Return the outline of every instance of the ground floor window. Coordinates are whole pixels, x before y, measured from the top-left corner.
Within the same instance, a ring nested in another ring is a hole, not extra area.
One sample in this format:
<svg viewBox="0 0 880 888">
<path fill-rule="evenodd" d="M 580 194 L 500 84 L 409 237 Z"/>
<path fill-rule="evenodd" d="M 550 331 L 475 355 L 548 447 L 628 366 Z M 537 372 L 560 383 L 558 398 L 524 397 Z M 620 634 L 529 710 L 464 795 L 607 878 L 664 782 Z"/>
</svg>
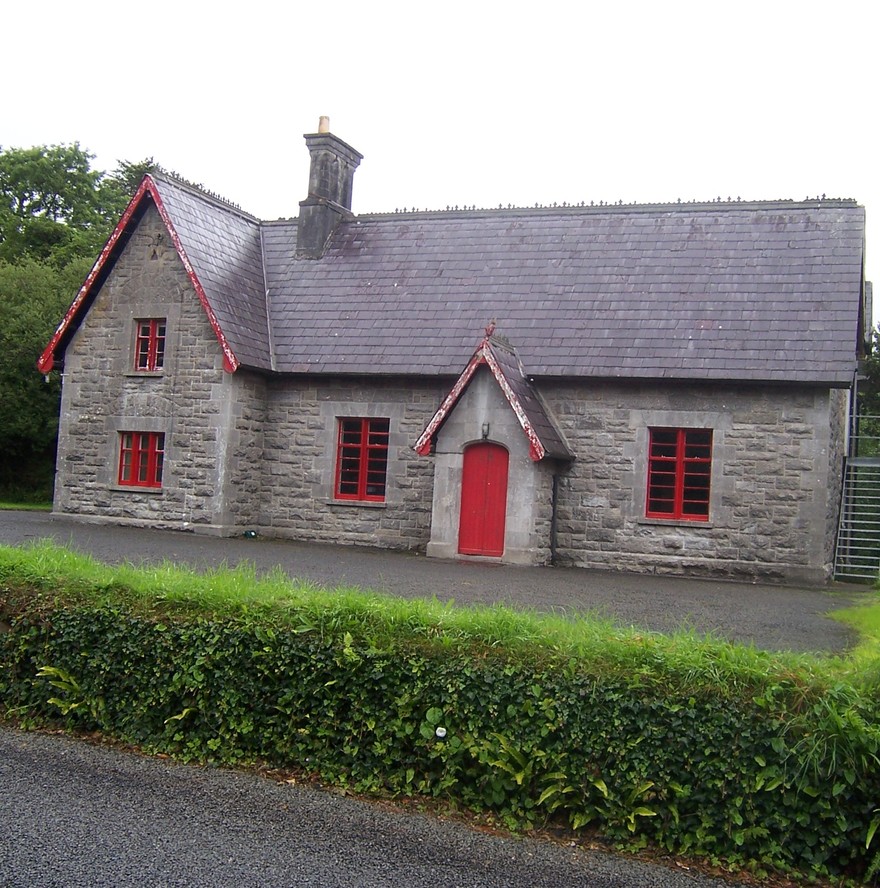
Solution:
<svg viewBox="0 0 880 888">
<path fill-rule="evenodd" d="M 704 429 L 651 428 L 650 432 L 648 482 L 646 517 L 702 521 L 708 521 L 711 472 L 712 431 Z"/>
<path fill-rule="evenodd" d="M 120 449 L 118 479 L 119 485 L 155 488 L 162 487 L 165 441 L 165 434 L 158 432 L 120 432 Z"/>
<path fill-rule="evenodd" d="M 335 488 L 335 498 L 362 501 L 385 501 L 386 482 L 388 455 L 389 420 L 372 418 L 339 418 L 338 424 L 337 460 Z"/>
</svg>

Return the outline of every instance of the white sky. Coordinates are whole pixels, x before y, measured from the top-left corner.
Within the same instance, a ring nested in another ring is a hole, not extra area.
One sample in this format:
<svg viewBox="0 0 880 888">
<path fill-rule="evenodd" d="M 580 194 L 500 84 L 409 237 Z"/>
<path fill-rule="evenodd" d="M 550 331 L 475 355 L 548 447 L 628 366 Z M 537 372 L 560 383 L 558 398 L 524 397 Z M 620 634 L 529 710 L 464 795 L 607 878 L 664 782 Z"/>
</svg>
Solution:
<svg viewBox="0 0 880 888">
<path fill-rule="evenodd" d="M 319 114 L 330 115 L 332 131 L 366 156 L 354 180 L 354 212 L 470 205 L 637 201 L 843 197 L 854 197 L 868 209 L 868 279 L 880 253 L 880 155 L 876 142 L 880 96 L 876 53 L 880 5 L 876 0 L 691 0 L 447 1 L 329 0 L 236 3 L 154 0 L 149 2 L 8 2 L 2 16 L 0 143 L 4 148 L 77 141 L 95 155 L 99 170 L 152 155 L 160 164 L 226 197 L 262 219 L 296 215 L 307 186 L 308 156 L 301 134 L 316 131 Z"/>
</svg>

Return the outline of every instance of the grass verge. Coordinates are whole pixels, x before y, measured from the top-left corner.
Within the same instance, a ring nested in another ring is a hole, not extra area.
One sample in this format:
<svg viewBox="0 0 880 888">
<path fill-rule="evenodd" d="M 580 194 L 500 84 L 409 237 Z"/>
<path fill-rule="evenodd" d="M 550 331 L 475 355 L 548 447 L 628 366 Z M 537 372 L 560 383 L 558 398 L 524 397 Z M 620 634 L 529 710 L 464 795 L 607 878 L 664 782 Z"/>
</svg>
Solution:
<svg viewBox="0 0 880 888">
<path fill-rule="evenodd" d="M 441 799 L 473 811 L 489 812 L 514 830 L 558 822 L 576 830 L 594 826 L 614 841 L 653 846 L 732 865 L 771 866 L 817 875 L 864 876 L 876 860 L 871 843 L 880 823 L 880 710 L 875 603 L 837 615 L 861 631 L 865 642 L 851 655 L 836 657 L 770 653 L 689 632 L 666 635 L 619 628 L 605 620 L 527 613 L 499 606 L 462 608 L 432 600 L 410 601 L 352 590 L 328 590 L 291 580 L 281 572 L 261 576 L 247 566 L 201 574 L 171 565 L 110 567 L 49 543 L 25 548 L 0 547 L 0 699 L 26 723 L 52 722 L 92 731 L 185 759 L 308 768 L 322 780 L 362 792 Z"/>
<path fill-rule="evenodd" d="M 0 501 L 0 510 L 11 511 L 51 511 L 53 507 L 52 502 L 36 502 Z"/>
</svg>

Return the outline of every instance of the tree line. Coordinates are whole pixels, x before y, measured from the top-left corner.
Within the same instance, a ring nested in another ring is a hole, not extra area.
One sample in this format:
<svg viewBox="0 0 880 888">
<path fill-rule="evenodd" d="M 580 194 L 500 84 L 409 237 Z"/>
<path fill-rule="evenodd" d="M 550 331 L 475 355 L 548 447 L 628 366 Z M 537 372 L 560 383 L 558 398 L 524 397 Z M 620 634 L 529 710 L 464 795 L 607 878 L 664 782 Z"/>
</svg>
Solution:
<svg viewBox="0 0 880 888">
<path fill-rule="evenodd" d="M 0 498 L 18 501 L 50 500 L 51 496 L 60 399 L 59 373 L 44 379 L 36 369 L 36 361 L 78 291 L 105 242 L 145 172 L 156 166 L 151 158 L 136 163 L 121 161 L 110 174 L 93 168 L 94 155 L 77 144 L 0 149 Z"/>
</svg>

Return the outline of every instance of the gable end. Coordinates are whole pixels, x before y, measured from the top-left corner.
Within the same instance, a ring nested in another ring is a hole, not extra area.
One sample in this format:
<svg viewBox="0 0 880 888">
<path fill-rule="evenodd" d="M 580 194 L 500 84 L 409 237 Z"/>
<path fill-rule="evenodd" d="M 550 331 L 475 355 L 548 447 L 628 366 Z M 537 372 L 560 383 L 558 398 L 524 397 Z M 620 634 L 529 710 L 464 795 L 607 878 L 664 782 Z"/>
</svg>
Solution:
<svg viewBox="0 0 880 888">
<path fill-rule="evenodd" d="M 535 463 L 547 456 L 564 459 L 573 459 L 572 455 L 526 378 L 513 350 L 506 344 L 492 337 L 494 325 L 490 324 L 483 339 L 465 369 L 451 389 L 413 447 L 420 456 L 429 455 L 434 437 L 456 405 L 479 367 L 484 365 L 488 367 L 512 410 L 529 442 L 529 456 Z"/>
<path fill-rule="evenodd" d="M 218 340 L 224 357 L 224 369 L 228 372 L 236 372 L 240 363 L 233 352 L 222 330 L 201 283 L 185 251 L 172 221 L 164 205 L 156 182 L 151 175 L 146 175 L 104 247 L 86 279 L 37 363 L 40 372 L 47 374 L 53 370 L 72 336 L 76 331 L 150 204 L 155 206 Z"/>
</svg>

